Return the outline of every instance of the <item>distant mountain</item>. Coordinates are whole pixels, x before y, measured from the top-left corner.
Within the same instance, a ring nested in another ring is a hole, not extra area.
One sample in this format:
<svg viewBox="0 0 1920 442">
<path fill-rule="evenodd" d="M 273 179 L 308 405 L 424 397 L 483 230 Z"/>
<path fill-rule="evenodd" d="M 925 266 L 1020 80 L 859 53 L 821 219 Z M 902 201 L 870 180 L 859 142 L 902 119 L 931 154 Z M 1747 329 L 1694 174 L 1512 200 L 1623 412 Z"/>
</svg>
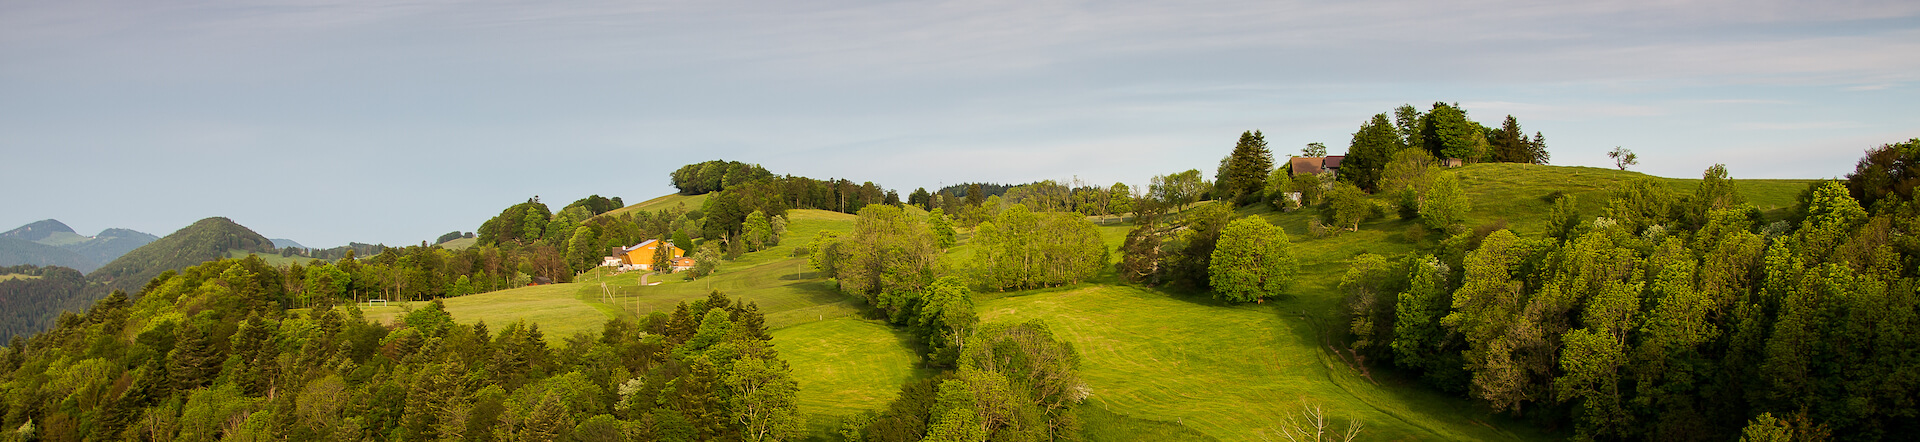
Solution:
<svg viewBox="0 0 1920 442">
<path fill-rule="evenodd" d="M 67 267 L 82 272 L 88 272 L 100 267 L 99 263 L 76 252 L 59 247 L 52 246 L 8 236 L 0 236 L 0 267 L 24 265 Z"/>
<path fill-rule="evenodd" d="M 271 254 L 275 250 L 271 241 L 255 232 L 224 217 L 214 217 L 201 220 L 185 228 L 135 249 L 88 274 L 89 280 L 106 283 L 110 288 L 122 289 L 133 295 L 149 280 L 167 270 L 175 270 L 226 257 L 229 251 L 234 250 Z"/>
<path fill-rule="evenodd" d="M 133 250 L 158 240 L 158 236 L 127 229 L 111 228 L 104 230 L 87 241 L 67 246 L 62 246 L 98 263 L 108 263 Z M 92 269 L 79 269 L 84 273 Z"/>
<path fill-rule="evenodd" d="M 75 231 L 65 224 L 53 219 L 47 219 L 34 222 L 0 234 L 0 237 L 13 238 L 29 241 L 40 241 L 60 232 L 78 235 Z"/>
<path fill-rule="evenodd" d="M 274 239 L 270 239 L 273 247 L 277 249 L 282 249 L 290 247 L 304 249 L 307 247 L 293 240 L 289 239 L 276 238 Z"/>
<path fill-rule="evenodd" d="M 110 228 L 93 237 L 80 235 L 58 220 L 48 219 L 28 224 L 0 234 L 0 238 L 34 243 L 43 247 L 32 247 L 11 243 L 0 247 L 0 266 L 28 264 L 43 266 L 52 265 L 72 268 L 83 273 L 92 271 L 130 251 L 158 239 L 156 236 L 128 229 Z"/>
</svg>

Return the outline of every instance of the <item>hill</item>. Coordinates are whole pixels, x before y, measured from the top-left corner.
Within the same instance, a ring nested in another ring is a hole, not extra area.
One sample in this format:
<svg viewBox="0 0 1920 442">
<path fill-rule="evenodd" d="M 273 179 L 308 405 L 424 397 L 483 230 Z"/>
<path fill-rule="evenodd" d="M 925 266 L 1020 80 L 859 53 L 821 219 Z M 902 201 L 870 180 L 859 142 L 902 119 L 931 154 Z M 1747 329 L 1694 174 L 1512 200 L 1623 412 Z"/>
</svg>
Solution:
<svg viewBox="0 0 1920 442">
<path fill-rule="evenodd" d="M 22 240 L 49 247 L 31 247 L 16 243 L 0 244 L 0 266 L 25 264 L 66 266 L 86 273 L 136 248 L 156 240 L 155 236 L 127 229 L 110 228 L 93 237 L 80 235 L 58 220 L 48 219 L 28 224 L 0 234 L 0 238 Z"/>
<path fill-rule="evenodd" d="M 213 217 L 203 219 L 164 237 L 133 250 L 87 275 L 91 281 L 104 284 L 110 289 L 119 289 L 134 293 L 149 280 L 167 270 L 174 270 L 229 256 L 230 251 L 255 252 L 264 255 L 273 254 L 274 250 L 270 240 L 224 217 Z"/>
<path fill-rule="evenodd" d="M 269 240 L 274 248 L 278 249 L 291 247 L 305 249 L 306 247 L 295 241 L 290 239 L 275 238 Z"/>
<path fill-rule="evenodd" d="M 39 241 L 58 233 L 78 234 L 68 226 L 53 218 L 34 222 L 0 234 L 1 237 L 15 238 L 30 241 Z"/>
<path fill-rule="evenodd" d="M 100 266 L 98 263 L 70 250 L 13 237 L 0 237 L 0 266 L 32 265 L 39 266 L 58 266 L 70 268 L 83 272 L 91 271 Z"/>
<path fill-rule="evenodd" d="M 62 247 L 73 251 L 97 263 L 103 264 L 112 261 L 129 252 L 159 239 L 159 237 L 149 234 L 128 229 L 109 228 L 83 242 L 79 242 L 68 245 Z M 91 268 L 81 271 L 90 272 Z"/>
</svg>

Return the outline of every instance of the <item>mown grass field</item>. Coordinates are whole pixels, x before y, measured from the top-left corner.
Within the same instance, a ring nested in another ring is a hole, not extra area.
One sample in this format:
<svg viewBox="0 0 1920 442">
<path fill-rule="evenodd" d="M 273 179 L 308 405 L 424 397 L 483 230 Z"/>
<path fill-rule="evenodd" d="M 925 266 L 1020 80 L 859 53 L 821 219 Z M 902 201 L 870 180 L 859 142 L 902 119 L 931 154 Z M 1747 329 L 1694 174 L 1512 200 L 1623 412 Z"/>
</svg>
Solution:
<svg viewBox="0 0 1920 442">
<path fill-rule="evenodd" d="M 1309 306 L 1289 300 L 1250 305 L 1224 306 L 1207 299 L 1176 296 L 1163 291 L 1116 285 L 1089 285 L 1078 288 L 1008 296 L 981 303 L 982 321 L 1045 321 L 1058 336 L 1073 342 L 1082 356 L 1081 375 L 1092 392 L 1088 405 L 1133 417 L 1174 423 L 1220 440 L 1262 440 L 1260 434 L 1276 429 L 1281 415 L 1298 411 L 1302 400 L 1324 406 L 1338 422 L 1363 421 L 1369 440 L 1529 440 L 1543 437 L 1522 426 L 1507 426 L 1462 399 L 1446 397 L 1412 385 L 1377 386 L 1326 354 L 1317 328 L 1323 320 L 1300 313 Z"/>
<path fill-rule="evenodd" d="M 793 368 L 793 377 L 801 383 L 801 389 L 796 399 L 801 413 L 808 416 L 814 428 L 833 428 L 842 417 L 883 409 L 897 394 L 902 384 L 933 373 L 929 370 L 919 368 L 919 357 L 911 350 L 910 335 L 881 322 L 851 318 L 840 318 L 801 324 L 773 330 L 774 346 Z"/>
</svg>

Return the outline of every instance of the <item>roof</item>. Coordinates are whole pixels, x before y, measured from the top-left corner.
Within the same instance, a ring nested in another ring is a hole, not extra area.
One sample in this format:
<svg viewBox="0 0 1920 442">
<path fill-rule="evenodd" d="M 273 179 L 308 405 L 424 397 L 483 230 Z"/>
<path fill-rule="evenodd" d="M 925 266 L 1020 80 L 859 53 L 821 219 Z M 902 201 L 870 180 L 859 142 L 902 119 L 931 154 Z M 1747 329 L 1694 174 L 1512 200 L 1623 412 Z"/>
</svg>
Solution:
<svg viewBox="0 0 1920 442">
<path fill-rule="evenodd" d="M 1323 159 L 1323 168 L 1334 169 L 1339 168 L 1345 156 L 1328 156 Z"/>
<path fill-rule="evenodd" d="M 649 239 L 633 246 L 627 247 L 626 250 L 630 251 L 639 249 L 643 247 L 653 243 L 658 242 L 658 240 Z"/>
<path fill-rule="evenodd" d="M 1293 174 L 1318 174 L 1322 168 L 1322 157 L 1292 157 L 1289 162 L 1289 167 Z"/>
</svg>

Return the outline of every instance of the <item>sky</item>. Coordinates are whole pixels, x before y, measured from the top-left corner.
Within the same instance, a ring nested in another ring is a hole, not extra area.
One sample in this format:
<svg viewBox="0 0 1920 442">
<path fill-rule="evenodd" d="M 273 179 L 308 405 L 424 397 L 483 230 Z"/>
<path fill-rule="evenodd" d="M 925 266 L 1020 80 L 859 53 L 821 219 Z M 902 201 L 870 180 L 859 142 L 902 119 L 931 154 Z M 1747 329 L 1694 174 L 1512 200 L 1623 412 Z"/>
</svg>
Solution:
<svg viewBox="0 0 1920 442">
<path fill-rule="evenodd" d="M 1198 168 L 1210 175 L 1244 130 L 1261 130 L 1279 157 L 1318 141 L 1341 153 L 1360 124 L 1402 104 L 1458 103 L 1473 119 L 1495 127 L 1507 114 L 1546 137 L 1553 165 L 1613 167 L 1605 152 L 1621 146 L 1639 154 L 1638 172 L 1691 178 L 1722 162 L 1735 178 L 1831 178 L 1846 175 L 1866 149 L 1920 135 L 1920 1 L 1232 1 L 600 1 L 163 1 L 15 0 L 0 7 L 0 229 L 54 217 L 86 235 L 117 226 L 164 236 L 201 218 L 223 215 L 264 235 L 324 248 L 354 242 L 408 245 L 455 230 L 470 231 L 509 205 L 537 196 L 555 207 L 593 193 L 634 202 L 673 192 L 667 174 L 681 165 L 715 159 L 759 163 L 778 174 L 871 181 L 901 193 L 963 182 L 1025 183 L 1045 179 L 1143 185 L 1151 176 Z"/>
</svg>

